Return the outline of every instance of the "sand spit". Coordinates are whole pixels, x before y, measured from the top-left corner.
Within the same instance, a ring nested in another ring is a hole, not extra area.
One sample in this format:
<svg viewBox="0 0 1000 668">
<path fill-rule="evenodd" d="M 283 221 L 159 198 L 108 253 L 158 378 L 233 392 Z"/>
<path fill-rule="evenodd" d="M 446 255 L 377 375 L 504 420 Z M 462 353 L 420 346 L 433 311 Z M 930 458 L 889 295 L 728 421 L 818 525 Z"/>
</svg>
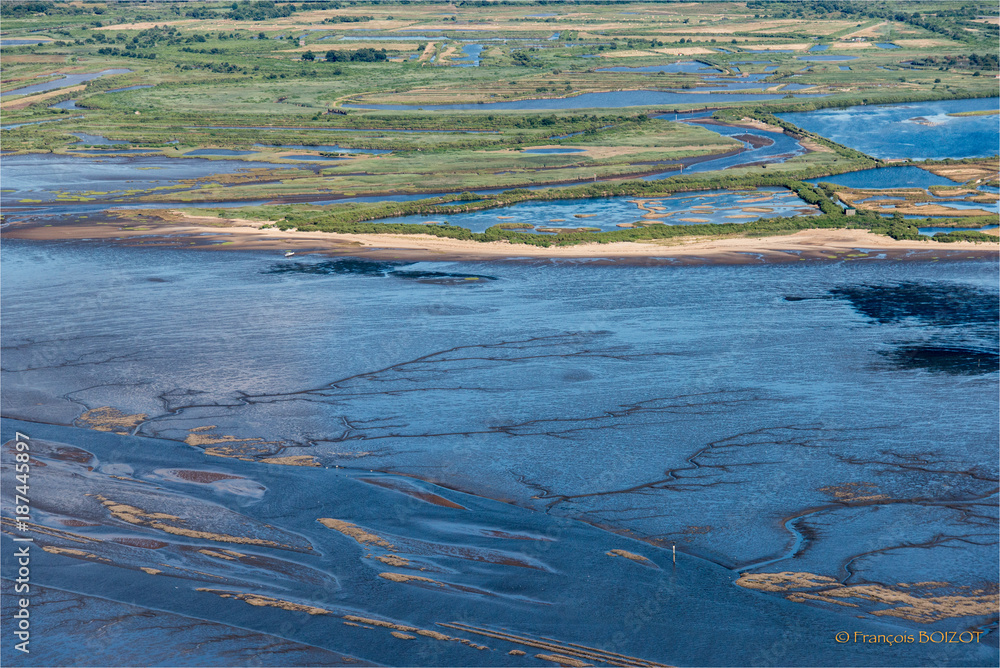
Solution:
<svg viewBox="0 0 1000 668">
<path fill-rule="evenodd" d="M 215 226 L 169 223 L 160 225 L 144 220 L 145 231 L 129 231 L 114 226 L 89 223 L 57 226 L 27 225 L 11 226 L 4 230 L 4 237 L 39 240 L 111 240 L 145 246 L 221 250 L 259 250 L 312 252 L 378 259 L 471 261 L 510 258 L 526 259 L 593 258 L 629 261 L 667 260 L 693 264 L 742 264 L 765 261 L 795 261 L 813 259 L 836 259 L 836 254 L 855 253 L 860 249 L 886 253 L 886 259 L 934 259 L 951 256 L 964 257 L 994 257 L 1000 249 L 1000 243 L 955 242 L 945 245 L 926 240 L 896 240 L 861 229 L 809 229 L 790 234 L 751 238 L 737 237 L 680 237 L 669 239 L 543 247 L 502 241 L 485 243 L 422 235 L 382 234 L 343 234 L 265 230 L 247 225 Z"/>
</svg>

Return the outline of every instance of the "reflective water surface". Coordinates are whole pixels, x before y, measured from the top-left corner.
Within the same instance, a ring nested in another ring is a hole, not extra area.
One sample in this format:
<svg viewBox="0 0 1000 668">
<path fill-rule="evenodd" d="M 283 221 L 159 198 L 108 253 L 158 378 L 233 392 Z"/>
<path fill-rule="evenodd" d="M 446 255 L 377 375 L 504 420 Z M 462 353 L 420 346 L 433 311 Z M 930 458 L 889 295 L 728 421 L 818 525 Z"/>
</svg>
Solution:
<svg viewBox="0 0 1000 668">
<path fill-rule="evenodd" d="M 833 636 L 845 628 L 871 634 L 981 628 L 996 611 L 997 267 L 993 262 L 883 262 L 864 252 L 826 263 L 729 266 L 611 266 L 589 262 L 403 263 L 236 252 L 207 253 L 77 244 L 7 242 L 3 246 L 3 440 L 20 430 L 32 438 L 35 550 L 32 572 L 51 643 L 33 661 L 57 663 L 80 646 L 104 666 L 129 659 L 137 646 L 175 644 L 162 629 L 179 629 L 190 665 L 244 663 L 267 646 L 287 649 L 289 663 L 340 660 L 409 665 L 545 665 L 535 654 L 561 654 L 587 663 L 649 665 L 992 665 L 998 658 L 994 633 L 974 645 L 838 645 Z M 99 644 L 88 640 L 93 619 L 122 619 Z M 717 642 L 721 628 L 741 642 Z"/>
</svg>

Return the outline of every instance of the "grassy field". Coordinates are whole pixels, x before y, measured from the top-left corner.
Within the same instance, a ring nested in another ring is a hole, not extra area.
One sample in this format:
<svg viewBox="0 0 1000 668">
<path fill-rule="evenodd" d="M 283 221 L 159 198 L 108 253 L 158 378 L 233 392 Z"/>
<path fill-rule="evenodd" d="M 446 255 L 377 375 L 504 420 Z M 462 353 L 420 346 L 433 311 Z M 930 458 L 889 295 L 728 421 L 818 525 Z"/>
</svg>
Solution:
<svg viewBox="0 0 1000 668">
<path fill-rule="evenodd" d="M 736 117 L 782 109 L 997 95 L 997 25 L 981 18 L 996 16 L 996 7 L 986 2 L 898 2 L 891 6 L 846 2 L 751 2 L 576 4 L 464 2 L 146 3 L 51 2 L 3 5 L 3 39 L 47 39 L 39 45 L 2 46 L 3 124 L 39 123 L 2 131 L 5 152 L 67 152 L 79 146 L 73 132 L 101 135 L 172 158 L 202 148 L 253 150 L 252 160 L 288 164 L 288 155 L 335 155 L 322 146 L 391 151 L 380 155 L 357 153 L 342 161 L 310 163 L 254 180 L 220 179 L 179 196 L 189 200 L 407 191 L 425 192 L 514 187 L 630 177 L 678 166 L 682 160 L 728 153 L 742 144 L 697 126 L 656 118 L 657 113 L 706 107 L 735 110 Z M 786 86 L 824 97 L 750 101 L 689 102 L 643 107 L 525 111 L 426 111 L 420 105 L 565 98 L 593 92 L 659 90 L 690 91 L 752 81 L 760 88 L 731 92 L 787 95 Z M 742 179 L 776 174 L 793 179 L 841 172 L 875 165 L 871 158 L 836 147 L 816 148 L 782 163 L 726 170 Z M 33 94 L 18 94 L 18 88 L 113 68 L 132 71 Z M 692 61 L 682 72 L 606 71 L 607 67 L 654 67 Z M 396 111 L 346 108 L 347 104 L 404 104 L 412 108 Z M 577 149 L 570 153 L 524 153 L 530 147 Z M 851 57 L 836 61 L 802 60 L 816 56 Z M 71 99 L 79 109 L 50 108 Z"/>
</svg>

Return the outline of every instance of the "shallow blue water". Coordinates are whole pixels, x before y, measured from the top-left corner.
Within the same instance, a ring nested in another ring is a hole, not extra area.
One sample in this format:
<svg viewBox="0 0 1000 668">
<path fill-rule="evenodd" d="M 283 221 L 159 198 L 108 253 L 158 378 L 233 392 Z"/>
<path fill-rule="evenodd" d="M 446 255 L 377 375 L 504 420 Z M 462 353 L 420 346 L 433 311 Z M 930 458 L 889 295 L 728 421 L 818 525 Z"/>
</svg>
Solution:
<svg viewBox="0 0 1000 668">
<path fill-rule="evenodd" d="M 76 100 L 70 99 L 49 106 L 49 108 L 55 109 L 70 110 L 78 110 L 83 109 L 76 104 Z"/>
<path fill-rule="evenodd" d="M 825 51 L 829 48 L 829 44 L 818 44 L 809 48 L 808 52 L 816 52 Z"/>
<path fill-rule="evenodd" d="M 79 84 L 102 77 L 118 74 L 129 73 L 133 71 L 129 69 L 117 68 L 119 69 L 108 69 L 95 73 L 65 75 L 63 78 L 44 83 L 24 87 L 0 93 L 0 96 L 10 95 L 31 94 L 38 93 Z"/>
<path fill-rule="evenodd" d="M 966 202 L 944 201 L 933 201 L 935 202 L 917 203 L 913 205 L 917 207 L 931 205 L 940 206 L 946 208 L 958 210 L 978 210 L 984 213 L 996 213 L 1000 214 L 1000 203 L 988 203 Z"/>
<path fill-rule="evenodd" d="M 68 120 L 82 118 L 82 116 L 70 117 L 69 116 L 62 118 L 44 119 L 44 120 L 20 123 L 4 125 L 5 126 L 0 126 L 0 130 L 12 130 L 21 127 Z"/>
<path fill-rule="evenodd" d="M 79 139 L 78 144 L 101 145 L 119 145 L 128 144 L 131 142 L 120 140 L 112 140 L 102 136 L 76 132 L 68 133 Z"/>
<path fill-rule="evenodd" d="M 919 233 L 926 236 L 934 236 L 938 234 L 945 234 L 957 231 L 983 231 L 991 229 L 995 229 L 1000 226 L 996 225 L 989 225 L 981 227 L 928 227 L 918 228 Z"/>
<path fill-rule="evenodd" d="M 522 150 L 522 153 L 541 154 L 567 154 L 584 152 L 586 149 L 564 148 L 528 148 Z"/>
<path fill-rule="evenodd" d="M 995 665 L 995 636 L 974 644 L 837 644 L 840 630 L 893 635 L 985 624 L 982 616 L 924 625 L 870 613 L 885 606 L 851 598 L 860 608 L 815 604 L 733 585 L 739 569 L 770 561 L 765 572 L 807 572 L 853 583 L 948 582 L 948 593 L 996 582 L 994 500 L 997 372 L 975 366 L 995 349 L 997 265 L 993 261 L 885 262 L 873 259 L 742 266 L 607 266 L 584 262 L 369 262 L 327 257 L 284 259 L 280 253 L 201 253 L 104 244 L 3 243 L 4 440 L 21 430 L 32 438 L 34 521 L 84 539 L 94 560 L 36 550 L 31 583 L 62 590 L 39 616 L 38 663 L 66 666 L 83 646 L 94 663 L 135 665 L 135 648 L 195 664 L 270 665 L 246 629 L 387 665 L 541 665 L 532 646 L 475 633 L 484 630 L 591 647 L 672 665 Z M 323 466 L 290 467 L 209 455 L 183 440 L 195 433 L 284 445 L 283 455 L 315 456 Z M 221 543 L 115 520 L 96 496 L 179 517 L 191 529 L 271 541 L 260 544 Z M 85 410 L 105 406 L 148 417 L 134 437 L 68 425 Z M 344 614 L 402 624 L 481 642 L 488 650 L 422 635 L 403 641 L 385 629 L 350 626 Z M 312 615 L 239 601 L 242 592 L 323 608 L 330 613 Z M 318 517 L 349 522 L 393 545 L 364 544 L 320 524 Z M 336 665 L 332 657 L 289 653 L 285 664 Z M 53 531 L 35 535 L 36 547 L 77 545 Z M 876 498 L 859 504 L 841 500 L 844 484 Z M 428 577 L 441 584 L 391 581 L 380 573 Z M 217 644 L 204 637 L 208 624 L 227 625 Z M 650 565 L 607 554 L 615 549 L 645 556 Z M 407 558 L 409 568 L 376 560 L 385 555 Z M 179 473 L 222 476 L 209 484 Z M 740 642 L 718 642 L 721 628 Z"/>
<path fill-rule="evenodd" d="M 591 227 L 606 231 L 616 229 L 618 225 L 642 220 L 672 225 L 743 223 L 770 217 L 816 214 L 804 202 L 785 189 L 761 188 L 754 191 L 729 191 L 719 190 L 690 193 L 679 193 L 664 197 L 648 198 L 660 217 L 643 219 L 643 215 L 649 212 L 638 207 L 634 202 L 637 198 L 623 197 L 525 202 L 506 207 L 466 213 L 414 215 L 384 219 L 378 222 L 420 224 L 431 222 L 444 222 L 476 232 L 482 232 L 492 226 L 504 223 L 528 223 L 536 227 L 568 228 Z M 746 212 L 745 207 L 770 209 L 770 211 Z"/>
<path fill-rule="evenodd" d="M 954 117 L 947 114 L 958 112 L 997 109 L 1000 104 L 1000 98 L 993 98 L 860 106 L 845 108 L 777 114 L 782 119 L 878 158 L 942 159 L 947 158 L 983 157 L 997 154 L 1000 143 L 1000 133 L 996 116 Z M 856 132 L 859 127 L 864 127 L 866 132 Z"/>
<path fill-rule="evenodd" d="M 478 67 L 480 64 L 480 59 L 484 46 L 477 44 L 465 44 L 462 49 L 465 56 L 458 58 L 453 58 L 451 62 L 456 66 L 467 67 Z"/>
<path fill-rule="evenodd" d="M 897 49 L 902 48 L 897 45 L 890 43 L 875 43 L 875 46 L 881 49 Z"/>
<path fill-rule="evenodd" d="M 700 162 L 685 167 L 684 173 L 698 173 L 729 168 L 759 162 L 784 162 L 787 158 L 803 154 L 805 150 L 798 141 L 783 133 L 773 132 L 707 123 L 699 123 L 696 119 L 691 121 L 709 130 L 725 136 L 731 136 L 751 134 L 771 142 L 769 145 L 754 148 L 749 142 L 743 142 L 747 150 L 739 154 Z M 643 177 L 643 180 L 656 180 L 675 176 L 677 172 L 666 172 Z M 660 117 L 670 119 L 674 115 L 665 115 Z"/>
<path fill-rule="evenodd" d="M 806 180 L 810 183 L 826 182 L 853 188 L 868 188 L 875 189 L 884 188 L 917 187 L 925 188 L 936 185 L 945 185 L 954 186 L 956 182 L 915 166 L 896 166 L 856 171 L 832 176 L 820 177 Z"/>
<path fill-rule="evenodd" d="M 180 159 L 162 156 L 129 157 L 109 156 L 103 157 L 48 154 L 29 154 L 4 156 L 3 187 L 11 191 L 2 193 L 3 206 L 15 206 L 23 199 L 32 199 L 50 203 L 58 192 L 105 191 L 123 192 L 129 190 L 178 185 L 181 180 L 193 179 L 214 174 L 228 174 L 251 168 L 282 169 L 294 166 L 246 160 L 209 160 L 194 158 Z"/>
</svg>

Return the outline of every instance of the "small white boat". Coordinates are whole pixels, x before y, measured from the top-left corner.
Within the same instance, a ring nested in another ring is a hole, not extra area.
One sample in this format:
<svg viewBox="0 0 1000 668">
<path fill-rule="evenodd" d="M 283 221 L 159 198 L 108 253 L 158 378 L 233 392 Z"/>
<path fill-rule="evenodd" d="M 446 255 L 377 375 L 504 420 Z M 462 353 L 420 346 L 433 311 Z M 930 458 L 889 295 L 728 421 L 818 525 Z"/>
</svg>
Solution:
<svg viewBox="0 0 1000 668">
<path fill-rule="evenodd" d="M 295 255 L 295 252 L 293 251 L 287 251 L 286 253 L 285 251 L 284 257 L 290 257 Z"/>
</svg>

